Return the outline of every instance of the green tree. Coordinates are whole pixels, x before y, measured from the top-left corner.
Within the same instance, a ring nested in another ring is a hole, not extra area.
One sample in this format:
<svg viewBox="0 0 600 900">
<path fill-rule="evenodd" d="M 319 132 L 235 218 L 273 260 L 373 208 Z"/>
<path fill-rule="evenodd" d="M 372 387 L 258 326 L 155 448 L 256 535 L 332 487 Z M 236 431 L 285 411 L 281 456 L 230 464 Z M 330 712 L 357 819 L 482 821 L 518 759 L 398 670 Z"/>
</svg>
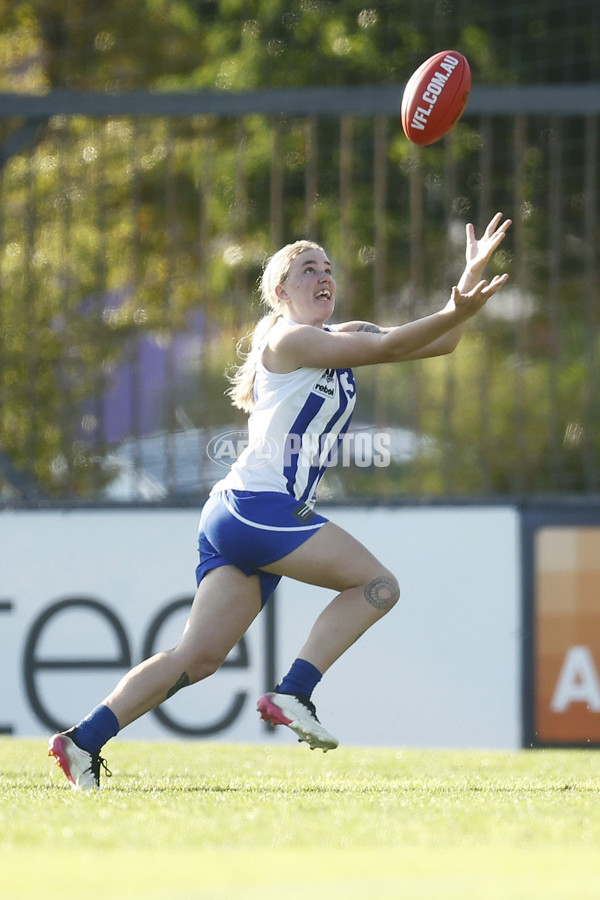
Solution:
<svg viewBox="0 0 600 900">
<path fill-rule="evenodd" d="M 206 348 L 190 368 L 184 390 L 186 411 L 195 424 L 225 422 L 232 415 L 217 386 L 224 362 L 232 362 L 235 339 L 258 315 L 249 303 L 264 257 L 281 241 L 311 234 L 335 254 L 346 316 L 397 321 L 435 306 L 462 263 L 453 230 L 466 218 L 487 213 L 481 198 L 510 211 L 515 201 L 510 117 L 489 124 L 488 184 L 480 182 L 482 137 L 474 123 L 461 122 L 451 139 L 422 153 L 409 146 L 394 123 L 332 117 L 311 120 L 248 115 L 242 119 L 54 117 L 47 122 L 1 121 L 0 137 L 7 151 L 0 188 L 0 448 L 54 497 L 93 497 L 106 481 L 103 399 L 120 365 L 127 361 L 134 379 L 145 338 L 168 349 L 169 366 L 177 367 L 177 337 L 188 330 L 191 313 L 201 308 L 207 316 Z M 539 5 L 535 16 L 499 3 L 473 5 L 453 0 L 374 3 L 266 0 L 146 0 L 138 4 L 52 0 L 0 0 L 0 91 L 38 93 L 52 91 L 215 90 L 322 85 L 400 84 L 434 47 L 457 46 L 469 57 L 475 81 L 498 84 L 535 80 L 586 80 L 598 62 L 597 4 L 581 3 Z M 596 320 L 581 306 L 583 257 L 580 222 L 590 212 L 582 188 L 582 148 L 590 124 L 571 122 L 560 194 L 548 163 L 558 134 L 556 122 L 524 136 L 519 191 L 521 290 L 533 298 L 533 314 L 514 324 L 487 324 L 455 362 L 434 364 L 427 375 L 368 374 L 364 379 L 367 398 L 382 406 L 389 425 L 412 428 L 432 438 L 413 465 L 377 474 L 377 490 L 416 490 L 417 478 L 431 493 L 582 489 L 596 468 L 597 441 L 577 426 L 594 412 L 594 401 L 585 385 L 594 357 Z M 384 141 L 387 178 L 383 203 L 375 224 L 373 180 L 377 139 Z M 523 428 L 528 461 L 517 484 L 514 431 Z M 161 428 L 175 429 L 176 397 L 163 397 Z M 386 251 L 382 297 L 374 298 L 375 258 Z M 374 492 L 372 475 L 347 481 L 343 490 Z M 561 208 L 562 231 L 555 231 L 548 196 Z M 525 396 L 536 405 L 537 418 L 529 422 L 522 403 Z M 308 198 L 306 170 L 314 162 L 317 180 Z M 588 64 L 566 65 L 584 45 Z M 474 390 L 480 370 L 486 373 L 485 389 Z M 545 29 L 546 58 L 539 53 L 539 34 Z M 411 204 L 416 202 L 423 221 L 411 220 Z M 486 372 L 484 346 L 495 362 Z M 273 210 L 278 190 L 286 202 Z M 511 267 L 510 252 L 497 265 Z"/>
</svg>

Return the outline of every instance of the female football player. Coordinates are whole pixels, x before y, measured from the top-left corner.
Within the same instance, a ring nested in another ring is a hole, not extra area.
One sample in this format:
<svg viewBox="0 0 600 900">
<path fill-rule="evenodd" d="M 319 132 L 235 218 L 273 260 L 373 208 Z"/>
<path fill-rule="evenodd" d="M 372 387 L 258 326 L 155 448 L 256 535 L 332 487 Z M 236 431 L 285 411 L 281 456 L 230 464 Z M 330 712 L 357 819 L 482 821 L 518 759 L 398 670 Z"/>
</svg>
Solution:
<svg viewBox="0 0 600 900">
<path fill-rule="evenodd" d="M 261 294 L 268 311 L 255 328 L 250 352 L 233 377 L 230 393 L 233 404 L 249 413 L 249 444 L 222 481 L 215 485 L 201 513 L 196 594 L 179 644 L 138 664 L 121 679 L 112 692 L 75 727 L 51 737 L 48 749 L 75 789 L 98 787 L 102 746 L 120 730 L 180 690 L 214 674 L 254 620 L 282 576 L 331 589 L 336 595 L 319 615 L 290 669 L 273 691 L 258 699 L 258 709 L 264 721 L 288 726 L 312 748 L 333 749 L 339 742 L 318 720 L 311 696 L 322 675 L 364 632 L 390 611 L 400 596 L 397 578 L 363 544 L 313 509 L 317 489 L 332 452 L 349 425 L 356 398 L 354 367 L 409 361 L 451 353 L 458 344 L 466 324 L 507 281 L 506 273 L 486 281 L 482 274 L 492 254 L 501 244 L 511 223 L 498 212 L 478 240 L 471 224 L 466 226 L 466 265 L 443 310 L 400 326 L 382 327 L 357 320 L 329 326 L 336 303 L 336 285 L 330 260 L 322 246 L 303 240 L 283 247 L 268 261 L 261 279 Z"/>
</svg>

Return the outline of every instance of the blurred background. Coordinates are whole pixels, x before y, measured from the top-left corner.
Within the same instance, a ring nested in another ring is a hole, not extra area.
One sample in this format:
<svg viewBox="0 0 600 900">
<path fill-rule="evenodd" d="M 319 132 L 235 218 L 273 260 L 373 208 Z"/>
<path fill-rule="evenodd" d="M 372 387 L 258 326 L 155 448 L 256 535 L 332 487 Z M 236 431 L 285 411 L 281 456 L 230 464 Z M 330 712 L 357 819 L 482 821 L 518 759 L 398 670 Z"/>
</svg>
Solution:
<svg viewBox="0 0 600 900">
<path fill-rule="evenodd" d="M 358 318 L 394 325 L 441 308 L 463 267 L 465 223 L 481 228 L 498 209 L 515 222 L 491 270 L 510 272 L 510 283 L 469 327 L 457 354 L 439 360 L 361 370 L 355 428 L 390 434 L 392 466 L 332 467 L 324 481 L 323 498 L 349 503 L 402 498 L 597 497 L 600 483 L 598 180 L 600 93 L 600 4 L 595 0 L 419 0 L 392 2 L 305 0 L 95 0 L 0 0 L 0 446 L 0 502 L 5 508 L 115 504 L 198 504 L 219 475 L 205 451 L 214 436 L 245 425 L 224 394 L 227 370 L 236 362 L 236 345 L 261 314 L 256 288 L 263 260 L 286 242 L 305 236 L 323 243 L 334 263 L 338 284 L 338 320 Z M 411 146 L 401 132 L 399 112 L 403 86 L 419 63 L 441 49 L 458 49 L 472 65 L 473 90 L 464 118 L 448 137 L 427 149 Z"/>
</svg>

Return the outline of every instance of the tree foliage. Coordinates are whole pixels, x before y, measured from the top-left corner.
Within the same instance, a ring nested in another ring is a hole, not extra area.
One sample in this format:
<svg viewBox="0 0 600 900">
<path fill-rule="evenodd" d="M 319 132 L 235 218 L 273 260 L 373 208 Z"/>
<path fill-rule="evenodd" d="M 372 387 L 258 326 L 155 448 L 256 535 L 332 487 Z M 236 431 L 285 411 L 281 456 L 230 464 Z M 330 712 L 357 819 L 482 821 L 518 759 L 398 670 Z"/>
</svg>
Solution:
<svg viewBox="0 0 600 900">
<path fill-rule="evenodd" d="M 0 121 L 0 135 L 5 147 L 18 148 L 3 161 L 0 222 L 0 451 L 41 486 L 44 493 L 59 498 L 96 497 L 110 478 L 105 465 L 106 453 L 122 437 L 177 429 L 179 414 L 198 427 L 232 421 L 222 393 L 223 363 L 233 362 L 235 340 L 258 315 L 249 304 L 264 257 L 283 242 L 309 233 L 328 247 L 337 261 L 346 317 L 377 318 L 382 312 L 394 321 L 429 310 L 461 268 L 461 241 L 454 234 L 467 218 L 493 211 L 482 208 L 482 196 L 510 211 L 515 199 L 509 117 L 489 135 L 488 183 L 481 185 L 481 148 L 484 139 L 473 123 L 460 124 L 451 141 L 417 155 L 390 122 L 382 131 L 386 159 L 385 208 L 374 214 L 373 170 L 378 166 L 374 120 L 246 117 L 53 117 L 32 132 L 27 121 Z M 400 84 L 432 48 L 455 45 L 468 56 L 477 81 L 500 84 L 529 80 L 586 80 L 581 63 L 569 71 L 570 46 L 588 46 L 590 66 L 598 59 L 597 29 L 583 28 L 574 3 L 551 21 L 549 4 L 527 18 L 505 5 L 415 0 L 412 3 L 303 0 L 144 0 L 137 4 L 98 0 L 0 0 L 0 92 L 46 93 L 52 91 L 194 91 L 323 85 Z M 579 301 L 586 249 L 579 239 L 587 201 L 582 190 L 581 149 L 586 135 L 578 122 L 562 145 L 569 173 L 556 197 L 564 225 L 551 240 L 561 250 L 560 273 L 554 277 L 548 236 L 552 234 L 552 173 L 547 167 L 558 124 L 525 136 L 520 179 L 521 294 L 533 297 L 532 310 L 513 323 L 485 320 L 481 330 L 466 339 L 460 357 L 399 379 L 395 371 L 365 377 L 364 419 L 380 415 L 367 407 L 385 405 L 386 424 L 411 428 L 436 439 L 411 465 L 352 479 L 340 472 L 341 487 L 348 492 L 502 493 L 559 489 L 580 490 L 596 469 L 597 439 L 580 430 L 594 412 L 594 401 L 585 387 L 590 365 L 580 365 L 584 345 L 588 362 L 596 357 L 594 330 L 587 334 Z M 145 359 L 154 349 L 164 372 L 146 417 Z M 126 382 L 129 407 L 126 432 L 112 423 L 110 398 Z M 546 26 L 546 57 L 532 51 Z M 552 357 L 565 309 L 570 318 Z M 512 268 L 512 252 L 496 260 L 498 267 Z M 515 458 L 522 450 L 527 462 L 516 476 Z M 421 223 L 410 217 L 416 191 Z M 521 401 L 524 396 L 537 412 L 534 423 Z M 544 285 L 552 284 L 552 304 L 544 304 Z M 522 440 L 515 441 L 515 429 L 526 428 Z"/>
</svg>

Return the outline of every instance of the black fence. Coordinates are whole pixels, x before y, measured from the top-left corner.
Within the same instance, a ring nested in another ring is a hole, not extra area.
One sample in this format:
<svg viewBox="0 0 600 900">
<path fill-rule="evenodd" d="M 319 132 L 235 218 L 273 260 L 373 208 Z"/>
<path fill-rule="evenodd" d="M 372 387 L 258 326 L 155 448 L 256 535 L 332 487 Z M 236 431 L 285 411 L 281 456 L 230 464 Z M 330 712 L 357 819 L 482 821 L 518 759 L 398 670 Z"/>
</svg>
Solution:
<svg viewBox="0 0 600 900">
<path fill-rule="evenodd" d="M 255 284 L 265 258 L 285 242 L 304 236 L 322 241 L 333 258 L 338 284 L 338 319 L 359 318 L 393 325 L 441 307 L 463 266 L 465 222 L 481 227 L 500 209 L 515 222 L 491 270 L 511 272 L 510 283 L 471 325 L 456 353 L 443 359 L 361 370 L 352 457 L 330 467 L 323 496 L 334 500 L 400 497 L 495 497 L 598 493 L 600 476 L 598 376 L 598 133 L 600 84 L 474 88 L 464 118 L 448 137 L 427 149 L 409 145 L 398 124 L 402 85 L 245 92 L 0 95 L 1 160 L 0 203 L 0 498 L 4 504 L 198 502 L 223 470 L 207 451 L 223 435 L 239 435 L 245 425 L 224 397 L 226 368 L 236 361 L 235 346 L 259 315 Z M 383 466 L 368 451 L 374 435 L 384 435 L 388 454 Z"/>
</svg>

